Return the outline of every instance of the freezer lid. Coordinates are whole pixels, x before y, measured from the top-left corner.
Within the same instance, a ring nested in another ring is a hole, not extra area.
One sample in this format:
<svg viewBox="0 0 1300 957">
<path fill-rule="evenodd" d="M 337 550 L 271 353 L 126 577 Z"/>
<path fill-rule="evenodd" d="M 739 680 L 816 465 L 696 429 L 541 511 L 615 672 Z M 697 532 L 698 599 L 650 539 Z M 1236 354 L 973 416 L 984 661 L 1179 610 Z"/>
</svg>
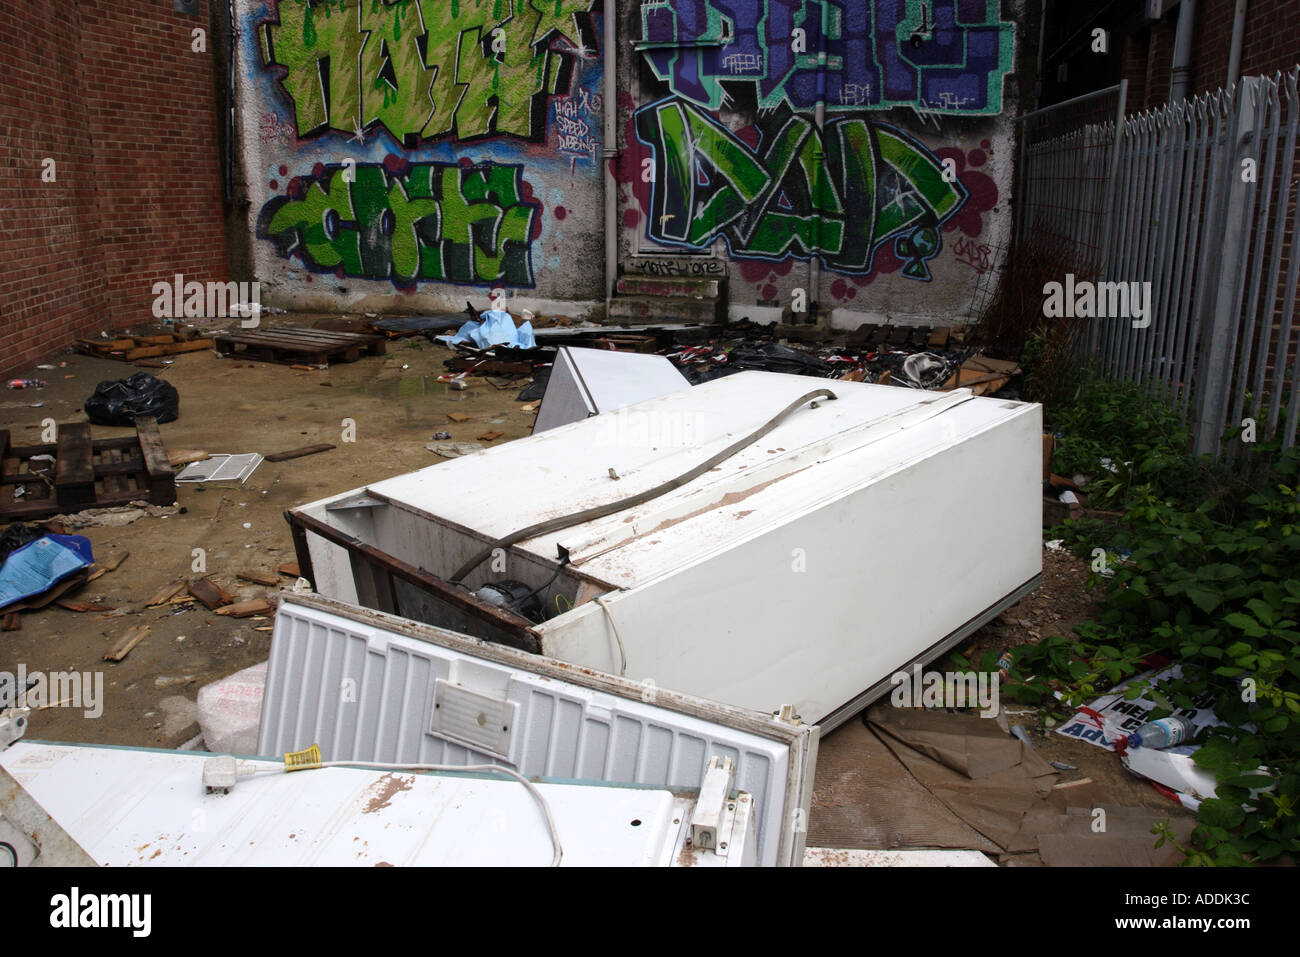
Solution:
<svg viewBox="0 0 1300 957">
<path fill-rule="evenodd" d="M 726 832 L 731 844 L 720 852 L 698 852 L 687 841 L 704 800 L 665 789 L 550 783 L 537 783 L 535 795 L 508 778 L 479 774 L 416 773 L 397 770 L 336 767 L 286 774 L 280 761 L 244 760 L 238 781 L 232 789 L 204 789 L 205 765 L 212 756 L 198 752 L 31 741 L 21 741 L 0 754 L 0 831 L 14 864 L 56 866 L 547 866 L 556 856 L 548 814 L 566 866 L 743 866 L 752 863 L 749 822 L 737 814 Z"/>
<path fill-rule="evenodd" d="M 259 734 L 258 754 L 272 756 L 319 745 L 324 759 L 445 764 L 493 763 L 508 766 L 531 778 L 696 789 L 702 786 L 711 757 L 733 762 L 735 789 L 754 796 L 758 864 L 791 865 L 801 863 L 819 729 L 640 683 L 314 595 L 285 595 L 276 614 Z"/>
</svg>

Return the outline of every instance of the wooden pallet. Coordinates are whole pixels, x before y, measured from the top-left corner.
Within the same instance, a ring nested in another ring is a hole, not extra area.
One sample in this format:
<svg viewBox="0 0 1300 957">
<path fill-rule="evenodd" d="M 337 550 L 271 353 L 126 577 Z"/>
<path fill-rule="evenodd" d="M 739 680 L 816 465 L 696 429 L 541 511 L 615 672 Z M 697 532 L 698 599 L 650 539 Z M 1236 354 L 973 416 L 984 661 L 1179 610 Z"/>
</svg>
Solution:
<svg viewBox="0 0 1300 957">
<path fill-rule="evenodd" d="M 79 338 L 75 344 L 78 351 L 91 355 L 125 361 L 133 361 L 202 350 L 212 348 L 215 342 L 210 338 L 196 338 L 184 332 L 170 332 L 151 336 L 141 337 L 126 336 L 113 339 L 101 339 Z"/>
<path fill-rule="evenodd" d="M 125 505 L 135 500 L 168 506 L 175 501 L 174 475 L 154 417 L 136 418 L 136 436 L 93 440 L 88 422 L 59 425 L 56 444 L 31 446 L 10 446 L 10 432 L 0 429 L 0 521 L 36 520 L 84 509 Z M 27 491 L 22 498 L 13 499 L 13 491 L 21 484 Z M 52 456 L 54 461 L 42 460 L 38 456 Z"/>
<path fill-rule="evenodd" d="M 217 350 L 220 354 L 264 361 L 322 365 L 331 362 L 353 362 L 365 355 L 383 355 L 386 350 L 387 337 L 381 335 L 306 328 L 281 327 L 250 330 L 228 331 L 214 335 Z"/>
</svg>

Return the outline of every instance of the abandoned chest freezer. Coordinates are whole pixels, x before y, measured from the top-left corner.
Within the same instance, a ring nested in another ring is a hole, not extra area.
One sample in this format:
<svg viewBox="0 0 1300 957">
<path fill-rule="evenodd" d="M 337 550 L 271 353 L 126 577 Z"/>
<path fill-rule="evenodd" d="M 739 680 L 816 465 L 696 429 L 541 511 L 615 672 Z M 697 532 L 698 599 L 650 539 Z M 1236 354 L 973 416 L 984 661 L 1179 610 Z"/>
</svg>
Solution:
<svg viewBox="0 0 1300 957">
<path fill-rule="evenodd" d="M 943 652 L 1036 586 L 1040 578 L 1041 407 L 972 395 L 966 390 L 941 393 L 746 371 L 300 507 L 288 513 L 301 569 L 323 595 L 700 697 L 769 713 L 789 704 L 806 720 L 832 728 L 888 689 L 893 673 Z"/>
<path fill-rule="evenodd" d="M 191 865 L 507 865 L 768 866 L 801 864 L 819 729 L 618 678 L 315 595 L 285 595 L 276 615 L 256 758 L 217 758 L 201 753 L 20 741 L 29 711 L 0 710 L 0 844 L 18 864 Z"/>
</svg>

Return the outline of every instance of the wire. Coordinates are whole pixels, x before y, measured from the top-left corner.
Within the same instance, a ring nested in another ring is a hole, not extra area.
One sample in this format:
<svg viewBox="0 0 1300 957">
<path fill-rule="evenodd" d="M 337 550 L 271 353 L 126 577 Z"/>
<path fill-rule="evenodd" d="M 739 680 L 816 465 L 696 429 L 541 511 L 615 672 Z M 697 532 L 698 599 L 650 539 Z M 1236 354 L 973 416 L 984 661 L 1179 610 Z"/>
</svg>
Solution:
<svg viewBox="0 0 1300 957">
<path fill-rule="evenodd" d="M 558 834 L 550 808 L 545 798 L 537 787 L 525 777 L 512 769 L 493 764 L 456 766 L 432 764 L 415 764 L 343 761 L 323 762 L 316 766 L 320 768 L 333 767 L 346 767 L 372 769 L 444 772 L 477 772 L 502 774 L 513 778 L 526 788 L 542 810 L 548 829 L 553 848 L 552 867 L 559 867 L 563 853 Z"/>
<path fill-rule="evenodd" d="M 593 599 L 604 611 L 610 622 L 620 651 L 621 661 L 619 676 L 622 677 L 626 675 L 627 659 L 625 647 L 616 621 L 613 615 L 612 611 L 606 603 L 606 595 L 597 596 Z"/>
<path fill-rule="evenodd" d="M 754 443 L 774 429 L 787 417 L 808 402 L 822 398 L 833 400 L 838 397 L 828 389 L 820 389 L 802 395 L 759 428 L 678 477 L 642 492 L 623 499 L 538 523 L 515 532 L 484 547 L 460 568 L 449 580 L 455 583 L 461 581 L 499 548 L 507 548 L 517 543 L 545 534 L 601 518 L 654 499 L 692 481 L 742 449 Z"/>
</svg>

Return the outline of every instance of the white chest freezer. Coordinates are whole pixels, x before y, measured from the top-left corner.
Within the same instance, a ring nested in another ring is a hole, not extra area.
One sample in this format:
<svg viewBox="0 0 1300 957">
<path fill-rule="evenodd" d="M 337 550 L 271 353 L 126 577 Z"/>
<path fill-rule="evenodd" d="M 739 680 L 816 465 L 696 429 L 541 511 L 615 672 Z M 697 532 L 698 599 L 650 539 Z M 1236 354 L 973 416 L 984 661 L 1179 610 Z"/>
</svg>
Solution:
<svg viewBox="0 0 1300 957">
<path fill-rule="evenodd" d="M 1041 407 L 1005 400 L 749 371 L 630 406 L 300 507 L 288 513 L 301 570 L 325 596 L 715 701 L 769 713 L 788 705 L 809 722 L 832 728 L 888 689 L 892 674 L 938 655 L 1033 589 L 1041 578 Z M 836 398 L 805 403 L 762 436 L 684 484 L 629 507 L 621 504 L 681 476 L 749 436 L 806 393 L 821 387 Z M 499 548 L 467 573 L 457 574 L 467 560 L 520 530 L 604 506 L 609 512 Z"/>
</svg>

